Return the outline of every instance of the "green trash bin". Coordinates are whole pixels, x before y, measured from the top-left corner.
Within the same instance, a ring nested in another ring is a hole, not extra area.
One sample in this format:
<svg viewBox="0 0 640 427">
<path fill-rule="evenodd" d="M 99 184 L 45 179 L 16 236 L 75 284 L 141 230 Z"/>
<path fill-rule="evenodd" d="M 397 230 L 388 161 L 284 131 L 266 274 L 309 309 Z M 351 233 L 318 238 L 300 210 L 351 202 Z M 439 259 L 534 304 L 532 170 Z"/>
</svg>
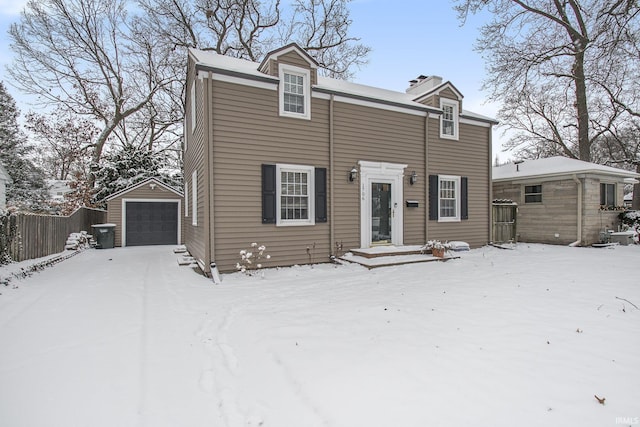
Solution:
<svg viewBox="0 0 640 427">
<path fill-rule="evenodd" d="M 114 248 L 115 242 L 115 224 L 96 224 L 92 225 L 93 233 L 96 240 L 96 248 L 105 249 Z"/>
</svg>

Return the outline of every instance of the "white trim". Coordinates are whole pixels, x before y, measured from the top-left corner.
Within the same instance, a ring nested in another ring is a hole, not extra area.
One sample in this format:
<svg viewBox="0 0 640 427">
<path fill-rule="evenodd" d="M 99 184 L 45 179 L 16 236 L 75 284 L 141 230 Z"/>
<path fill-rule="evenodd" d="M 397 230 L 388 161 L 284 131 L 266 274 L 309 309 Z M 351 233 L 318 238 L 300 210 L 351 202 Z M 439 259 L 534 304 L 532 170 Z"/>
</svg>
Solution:
<svg viewBox="0 0 640 427">
<path fill-rule="evenodd" d="M 297 45 L 293 45 L 289 47 L 272 53 L 268 55 L 267 59 L 276 59 L 280 56 L 294 51 L 300 55 L 309 65 L 312 68 L 316 69 L 319 67 L 315 63 L 309 60 L 309 54 Z"/>
<path fill-rule="evenodd" d="M 492 124 L 487 122 L 461 117 L 459 119 L 459 123 L 461 124 L 465 124 L 483 127 L 488 128 L 492 127 Z"/>
<path fill-rule="evenodd" d="M 138 183 L 117 192 L 111 195 L 104 200 L 110 201 L 123 195 L 129 192 L 137 189 L 143 186 L 152 182 L 158 185 L 180 197 L 183 197 L 183 194 L 175 189 L 165 184 L 159 180 L 153 177 L 150 177 Z"/>
<path fill-rule="evenodd" d="M 188 200 L 188 195 L 189 193 L 188 188 L 188 184 L 185 180 L 184 187 L 184 214 L 185 218 L 189 217 Z"/>
<path fill-rule="evenodd" d="M 386 104 L 382 102 L 378 102 L 365 100 L 338 95 L 334 96 L 334 102 L 341 102 L 356 105 L 374 108 L 384 110 L 398 112 L 413 115 L 424 117 L 428 114 L 428 112 L 409 108 L 404 108 L 400 106 Z"/>
<path fill-rule="evenodd" d="M 196 109 L 197 111 L 196 88 L 196 84 L 195 79 L 192 83 L 190 91 L 191 99 L 190 98 L 191 129 L 191 133 L 195 133 L 194 132 L 197 126 L 197 114 Z"/>
<path fill-rule="evenodd" d="M 440 98 L 440 108 L 443 109 L 443 115 L 440 116 L 440 138 L 444 139 L 455 140 L 459 140 L 459 102 L 457 101 L 445 98 Z M 453 108 L 453 135 L 445 134 L 444 131 L 444 106 L 449 106 Z"/>
<path fill-rule="evenodd" d="M 460 222 L 461 220 L 461 176 L 443 175 L 438 175 L 438 222 Z M 441 199 L 440 194 L 441 189 L 440 184 L 443 180 L 455 182 L 455 191 L 456 213 L 456 217 L 442 217 L 441 212 L 441 208 L 440 203 Z"/>
<path fill-rule="evenodd" d="M 197 227 L 198 223 L 198 203 L 197 180 L 197 170 L 194 170 L 192 174 L 192 187 L 191 191 L 192 207 L 192 225 Z"/>
<path fill-rule="evenodd" d="M 312 94 L 311 87 L 311 75 L 310 70 L 287 64 L 279 64 L 278 69 L 280 81 L 278 88 L 279 96 L 279 112 L 280 116 L 311 120 L 311 113 L 310 109 L 311 105 L 310 99 Z M 303 77 L 303 86 L 304 114 L 286 111 L 284 109 L 284 80 L 285 74 Z"/>
<path fill-rule="evenodd" d="M 272 82 L 259 81 L 254 79 L 238 77 L 214 72 L 212 75 L 213 79 L 219 81 L 253 87 L 270 90 L 278 90 L 278 81 L 274 78 L 273 84 Z"/>
<path fill-rule="evenodd" d="M 165 203 L 177 203 L 177 211 L 178 215 L 177 220 L 177 244 L 182 244 L 181 237 L 181 222 L 180 218 L 181 204 L 181 199 L 149 199 L 133 198 L 129 199 L 123 198 L 121 203 L 121 208 L 122 212 L 121 217 L 121 246 L 126 248 L 126 202 L 136 202 L 155 203 L 160 202 Z"/>
<path fill-rule="evenodd" d="M 276 164 L 276 226 L 302 226 L 315 225 L 315 168 L 312 166 L 285 164 Z M 308 189 L 308 219 L 304 220 L 299 220 L 281 219 L 281 171 L 290 172 L 303 172 L 308 174 L 308 179 L 307 183 Z"/>
<path fill-rule="evenodd" d="M 391 243 L 395 245 L 402 245 L 404 233 L 403 224 L 403 196 L 404 170 L 409 165 L 380 162 L 359 161 L 360 169 L 361 201 L 361 230 L 360 234 L 361 238 L 361 248 L 371 247 L 372 239 L 371 190 L 371 184 L 375 182 L 384 183 L 388 183 L 392 185 L 391 195 L 392 211 L 392 224 Z"/>
</svg>

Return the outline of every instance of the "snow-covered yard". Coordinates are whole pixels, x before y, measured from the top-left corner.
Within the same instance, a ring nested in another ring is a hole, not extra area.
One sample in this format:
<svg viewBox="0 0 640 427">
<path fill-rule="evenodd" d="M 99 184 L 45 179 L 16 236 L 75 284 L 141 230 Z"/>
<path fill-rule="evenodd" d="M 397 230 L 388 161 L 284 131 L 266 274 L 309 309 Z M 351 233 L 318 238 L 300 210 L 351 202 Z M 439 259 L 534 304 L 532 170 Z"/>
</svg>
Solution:
<svg viewBox="0 0 640 427">
<path fill-rule="evenodd" d="M 177 263 L 171 247 L 145 247 L 86 251 L 31 277 L 0 287 L 0 426 L 306 426 L 611 426 L 640 424 L 640 309 L 640 266 L 640 246 L 608 249 L 575 248 L 520 244 L 513 252 L 489 247 L 465 253 L 458 260 L 368 270 L 356 265 L 323 265 L 267 270 L 264 279 L 237 274 L 226 275 L 218 286 Z M 601 405 L 593 395 L 606 399 Z"/>
</svg>

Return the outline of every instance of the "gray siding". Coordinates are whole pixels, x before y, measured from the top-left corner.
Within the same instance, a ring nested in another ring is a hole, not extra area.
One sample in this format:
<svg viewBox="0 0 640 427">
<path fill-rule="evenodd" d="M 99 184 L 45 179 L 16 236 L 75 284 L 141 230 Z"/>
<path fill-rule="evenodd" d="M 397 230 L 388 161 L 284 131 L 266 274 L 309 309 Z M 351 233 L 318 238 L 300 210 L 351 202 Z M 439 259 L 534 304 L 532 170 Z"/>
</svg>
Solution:
<svg viewBox="0 0 640 427">
<path fill-rule="evenodd" d="M 473 246 L 486 244 L 489 237 L 490 181 L 490 128 L 461 124 L 459 141 L 439 141 L 439 119 L 429 119 L 429 147 L 427 153 L 425 129 L 428 121 L 424 116 L 319 98 L 311 99 L 311 120 L 279 117 L 278 90 L 215 80 L 205 79 L 197 83 L 205 88 L 198 94 L 207 96 L 206 103 L 198 106 L 198 128 L 191 134 L 189 90 L 187 94 L 187 128 L 188 148 L 185 154 L 185 183 L 190 185 L 192 170 L 198 170 L 199 226 L 192 227 L 190 215 L 184 222 L 185 241 L 189 251 L 208 265 L 210 255 L 222 272 L 234 271 L 240 252 L 254 242 L 266 245 L 272 260 L 264 266 L 288 265 L 327 261 L 330 254 L 335 253 L 335 243 L 341 243 L 344 251 L 360 247 L 360 175 L 356 182 L 348 182 L 348 172 L 362 160 L 366 161 L 408 164 L 403 182 L 404 200 L 418 200 L 420 208 L 407 208 L 403 202 L 404 244 L 423 244 L 427 238 L 468 241 Z M 327 168 L 328 222 L 307 226 L 280 226 L 262 223 L 261 164 L 291 164 Z M 428 173 L 468 176 L 470 220 L 447 224 L 427 222 Z M 297 54 L 280 55 L 278 61 L 309 67 Z M 410 185 L 408 177 L 414 170 L 419 178 L 415 185 Z M 330 168 L 330 142 L 333 135 L 334 165 Z M 277 61 L 268 63 L 270 74 L 277 73 Z M 212 219 L 208 227 L 200 226 L 204 216 Z M 202 126 L 199 114 L 206 114 L 206 126 Z M 214 233 L 210 253 L 208 232 Z M 193 78 L 194 70 L 190 62 L 188 79 Z M 189 211 L 193 196 L 189 186 Z M 314 247 L 311 258 L 306 250 Z M 334 242 L 330 233 L 333 224 Z M 329 193 L 333 180 L 333 194 Z"/>
<path fill-rule="evenodd" d="M 468 189 L 469 219 L 458 222 L 439 222 L 435 220 L 428 220 L 428 238 L 449 241 L 459 240 L 467 242 L 473 247 L 477 247 L 487 244 L 490 238 L 489 232 L 490 216 L 490 172 L 491 158 L 490 136 L 491 128 L 471 125 L 460 123 L 459 141 L 439 139 L 439 119 L 429 119 L 428 174 L 437 175 L 450 175 L 468 177 Z"/>
<path fill-rule="evenodd" d="M 330 253 L 328 222 L 308 226 L 285 227 L 261 223 L 261 165 L 283 163 L 328 168 L 329 151 L 328 146 L 328 104 L 324 100 L 312 99 L 312 120 L 279 117 L 277 91 L 213 81 L 213 141 L 213 163 L 212 170 L 215 187 L 214 213 L 215 221 L 215 261 L 221 271 L 231 271 L 239 260 L 238 252 L 254 242 L 266 245 L 272 260 L 264 265 L 288 265 L 310 262 L 305 248 L 316 246 L 314 263 L 327 261 Z"/>
<path fill-rule="evenodd" d="M 207 136 L 209 125 L 206 115 L 208 108 L 205 98 L 208 80 L 197 79 L 195 67 L 192 58 L 189 58 L 187 76 L 185 111 L 185 127 L 184 132 L 186 143 L 186 148 L 183 159 L 184 165 L 184 185 L 188 187 L 187 192 L 188 200 L 185 200 L 189 215 L 183 219 L 183 231 L 185 238 L 185 244 L 189 253 L 207 268 L 209 263 L 207 250 L 208 238 L 205 226 L 205 218 L 208 218 L 208 213 L 205 209 L 206 203 L 205 197 L 210 190 L 207 184 L 205 165 L 208 153 L 206 149 L 208 138 Z M 192 189 L 192 177 L 193 171 L 197 171 L 197 206 L 197 226 L 192 225 L 193 214 L 192 203 L 194 195 Z M 191 83 L 196 80 L 196 96 L 197 124 L 194 132 L 192 128 L 191 93 Z"/>
<path fill-rule="evenodd" d="M 357 182 L 348 182 L 347 173 L 361 160 L 377 162 L 408 164 L 405 174 L 404 185 L 404 199 L 419 200 L 421 207 L 425 204 L 424 158 L 425 154 L 424 126 L 425 118 L 420 116 L 344 103 L 335 103 L 334 114 L 334 128 L 335 152 L 334 167 L 336 176 L 335 187 L 335 224 L 336 240 L 343 243 L 345 249 L 358 248 L 360 244 L 360 174 Z M 404 244 L 423 244 L 425 234 L 424 209 L 404 208 Z M 420 178 L 416 185 L 410 187 L 407 176 L 414 169 Z"/>
<path fill-rule="evenodd" d="M 107 223 L 111 223 L 116 224 L 115 233 L 115 246 L 122 246 L 123 217 L 122 212 L 122 205 L 123 199 L 139 199 L 154 200 L 181 201 L 180 208 L 182 211 L 184 202 L 181 197 L 172 191 L 166 189 L 161 186 L 157 185 L 152 189 L 148 183 L 145 185 L 127 192 L 107 202 Z M 181 239 L 184 242 L 184 228 L 182 228 Z M 183 212 L 179 212 L 180 218 Z"/>
</svg>

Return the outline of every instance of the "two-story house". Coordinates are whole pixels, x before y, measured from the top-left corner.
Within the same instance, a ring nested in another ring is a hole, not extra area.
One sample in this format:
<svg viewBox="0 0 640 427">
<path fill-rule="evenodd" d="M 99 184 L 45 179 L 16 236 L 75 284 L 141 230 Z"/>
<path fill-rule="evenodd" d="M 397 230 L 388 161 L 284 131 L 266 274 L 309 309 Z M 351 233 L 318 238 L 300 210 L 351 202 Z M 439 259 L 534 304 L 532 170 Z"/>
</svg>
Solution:
<svg viewBox="0 0 640 427">
<path fill-rule="evenodd" d="M 194 49 L 188 52 L 184 155 L 185 184 L 184 223 L 185 246 L 207 274 L 213 262 L 221 272 L 234 271 L 240 252 L 254 242 L 266 245 L 271 258 L 267 266 L 284 266 L 311 262 L 307 247 L 314 247 L 313 262 L 328 261 L 336 252 L 379 245 L 420 245 L 431 239 L 467 241 L 474 248 L 490 241 L 491 145 L 493 119 L 464 110 L 462 94 L 453 84 L 436 76 L 418 76 L 403 93 L 320 76 L 317 62 L 295 43 L 270 52 L 260 64 Z"/>
</svg>

